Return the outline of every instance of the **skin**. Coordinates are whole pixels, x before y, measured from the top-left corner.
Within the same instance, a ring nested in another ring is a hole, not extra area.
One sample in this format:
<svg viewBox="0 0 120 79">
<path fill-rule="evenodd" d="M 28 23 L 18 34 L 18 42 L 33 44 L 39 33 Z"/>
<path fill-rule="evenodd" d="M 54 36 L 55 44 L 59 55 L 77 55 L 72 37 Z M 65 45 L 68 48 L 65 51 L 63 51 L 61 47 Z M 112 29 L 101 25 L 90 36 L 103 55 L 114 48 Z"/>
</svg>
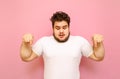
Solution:
<svg viewBox="0 0 120 79">
<path fill-rule="evenodd" d="M 31 34 L 27 34 L 23 35 L 23 38 L 20 50 L 20 55 L 22 60 L 27 62 L 30 61 L 31 61 L 38 57 L 32 50 L 32 47 L 31 47 L 33 43 L 33 35 Z M 70 33 L 70 29 L 66 21 L 56 21 L 54 24 L 53 31 L 53 35 L 56 40 L 57 41 L 62 43 L 66 42 L 69 38 Z M 103 36 L 99 34 L 96 34 L 92 36 L 93 46 L 93 53 L 90 57 L 89 55 L 89 58 L 96 61 L 100 61 L 104 59 L 104 54 L 105 52 L 103 42 Z"/>
<path fill-rule="evenodd" d="M 54 23 L 53 34 L 54 38 L 59 42 L 65 42 L 69 39 L 70 31 L 69 27 L 66 21 L 57 21 Z"/>
</svg>

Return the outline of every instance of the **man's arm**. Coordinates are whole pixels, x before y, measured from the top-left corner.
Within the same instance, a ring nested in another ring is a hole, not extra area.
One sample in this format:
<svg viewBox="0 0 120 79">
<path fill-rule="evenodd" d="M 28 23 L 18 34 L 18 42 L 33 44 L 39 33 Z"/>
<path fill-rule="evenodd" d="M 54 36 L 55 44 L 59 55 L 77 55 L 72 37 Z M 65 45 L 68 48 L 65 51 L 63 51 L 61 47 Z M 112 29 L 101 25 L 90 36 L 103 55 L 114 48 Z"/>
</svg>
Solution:
<svg viewBox="0 0 120 79">
<path fill-rule="evenodd" d="M 93 37 L 93 54 L 88 57 L 94 60 L 99 61 L 100 61 L 104 59 L 105 49 L 104 50 L 103 40 L 103 36 L 98 34 L 95 34 Z"/>
<path fill-rule="evenodd" d="M 32 48 L 33 36 L 30 34 L 25 34 L 23 37 L 22 43 L 20 49 L 20 56 L 22 60 L 28 62 L 28 61 L 32 61 L 34 59 L 38 57 L 32 50 Z"/>
</svg>

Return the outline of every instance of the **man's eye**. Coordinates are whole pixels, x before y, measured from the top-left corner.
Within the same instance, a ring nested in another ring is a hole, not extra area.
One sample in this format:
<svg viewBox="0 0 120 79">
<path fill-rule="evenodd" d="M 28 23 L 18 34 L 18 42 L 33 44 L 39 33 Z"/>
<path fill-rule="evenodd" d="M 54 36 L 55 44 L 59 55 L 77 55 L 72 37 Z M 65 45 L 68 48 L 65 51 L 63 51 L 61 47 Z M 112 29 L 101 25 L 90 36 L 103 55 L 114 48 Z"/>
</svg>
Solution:
<svg viewBox="0 0 120 79">
<path fill-rule="evenodd" d="M 58 27 L 54 27 L 58 30 L 61 28 Z"/>
<path fill-rule="evenodd" d="M 67 29 L 66 25 L 64 28 L 63 26 L 63 29 Z"/>
</svg>

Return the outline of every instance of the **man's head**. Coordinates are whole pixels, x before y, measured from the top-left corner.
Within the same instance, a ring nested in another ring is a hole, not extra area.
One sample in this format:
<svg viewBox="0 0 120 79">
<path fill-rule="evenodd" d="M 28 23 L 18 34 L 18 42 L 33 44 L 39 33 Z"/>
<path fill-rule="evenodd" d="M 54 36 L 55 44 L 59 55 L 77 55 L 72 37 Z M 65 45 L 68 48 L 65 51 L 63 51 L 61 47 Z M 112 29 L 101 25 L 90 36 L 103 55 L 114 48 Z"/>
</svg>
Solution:
<svg viewBox="0 0 120 79">
<path fill-rule="evenodd" d="M 55 39 L 59 42 L 64 42 L 68 40 L 70 33 L 70 28 L 69 30 L 70 23 L 70 19 L 69 15 L 64 12 L 60 11 L 59 11 L 55 13 L 54 13 L 50 20 L 51 20 L 53 29 L 53 35 Z"/>
</svg>

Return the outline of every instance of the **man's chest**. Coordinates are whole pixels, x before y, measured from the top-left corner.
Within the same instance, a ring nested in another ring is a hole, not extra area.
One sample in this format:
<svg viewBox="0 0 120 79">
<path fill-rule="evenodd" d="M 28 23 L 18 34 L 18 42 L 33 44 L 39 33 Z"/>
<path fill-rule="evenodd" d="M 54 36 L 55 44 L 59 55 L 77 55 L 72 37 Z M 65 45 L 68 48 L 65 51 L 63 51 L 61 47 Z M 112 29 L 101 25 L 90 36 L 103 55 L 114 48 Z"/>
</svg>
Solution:
<svg viewBox="0 0 120 79">
<path fill-rule="evenodd" d="M 52 43 L 45 45 L 43 48 L 43 54 L 47 57 L 61 57 L 59 56 L 64 57 L 62 56 L 67 57 L 77 57 L 81 56 L 81 54 L 80 45 L 73 43 L 72 45 L 71 43 L 65 44 L 57 44 Z"/>
</svg>

